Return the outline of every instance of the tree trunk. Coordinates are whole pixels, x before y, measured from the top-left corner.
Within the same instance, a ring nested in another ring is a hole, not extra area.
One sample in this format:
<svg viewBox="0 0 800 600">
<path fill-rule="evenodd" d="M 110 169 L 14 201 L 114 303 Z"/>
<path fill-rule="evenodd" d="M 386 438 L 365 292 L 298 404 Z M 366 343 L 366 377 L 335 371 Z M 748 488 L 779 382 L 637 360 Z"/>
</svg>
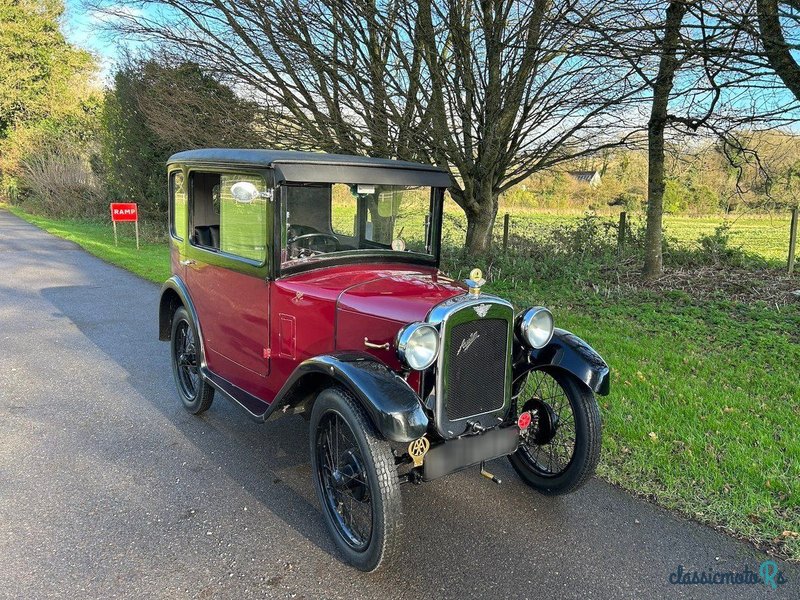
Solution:
<svg viewBox="0 0 800 600">
<path fill-rule="evenodd" d="M 478 256 L 487 254 L 491 249 L 494 223 L 497 212 L 496 206 L 493 211 L 481 211 L 476 214 L 467 213 L 467 226 L 466 245 L 467 253 L 471 256 Z"/>
<path fill-rule="evenodd" d="M 663 197 L 665 188 L 664 167 L 664 135 L 669 116 L 668 111 L 669 101 L 679 63 L 677 52 L 680 41 L 680 32 L 682 21 L 687 10 L 687 6 L 684 0 L 672 0 L 667 8 L 665 25 L 658 73 L 653 86 L 653 98 L 650 118 L 648 124 L 648 193 L 647 220 L 645 238 L 645 255 L 643 275 L 647 280 L 658 277 L 663 271 L 662 248 Z"/>
<path fill-rule="evenodd" d="M 779 13 L 779 0 L 757 0 L 757 6 L 758 20 L 761 40 L 770 65 L 791 92 L 800 100 L 800 69 L 792 54 L 792 47 L 786 42 L 782 28 Z"/>
<path fill-rule="evenodd" d="M 665 125 L 663 121 L 654 123 L 652 117 L 648 129 L 648 192 L 647 215 L 645 238 L 645 257 L 643 275 L 646 279 L 652 279 L 658 277 L 663 271 L 662 247 L 663 197 L 665 188 L 664 173 L 664 133 Z"/>
<path fill-rule="evenodd" d="M 459 191 L 451 190 L 452 196 L 465 212 L 467 220 L 467 232 L 465 245 L 467 252 L 470 256 L 479 256 L 487 254 L 491 250 L 493 229 L 498 210 L 499 194 L 493 187 L 489 177 L 484 177 L 479 180 L 464 178 L 464 189 Z"/>
</svg>

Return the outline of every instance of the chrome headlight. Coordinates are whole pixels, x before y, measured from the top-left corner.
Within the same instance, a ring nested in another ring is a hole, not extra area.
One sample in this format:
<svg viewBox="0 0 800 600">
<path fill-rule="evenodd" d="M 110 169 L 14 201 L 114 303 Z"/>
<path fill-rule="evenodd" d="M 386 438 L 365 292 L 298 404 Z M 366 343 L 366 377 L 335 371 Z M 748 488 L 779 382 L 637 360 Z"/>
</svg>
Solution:
<svg viewBox="0 0 800 600">
<path fill-rule="evenodd" d="M 413 370 L 424 370 L 431 366 L 437 358 L 439 350 L 439 335 L 437 329 L 431 325 L 423 323 L 412 323 L 401 329 L 398 333 L 396 341 L 397 352 L 401 361 Z"/>
<path fill-rule="evenodd" d="M 534 307 L 527 310 L 518 321 L 518 335 L 521 340 L 533 348 L 538 349 L 547 345 L 553 336 L 554 328 L 553 316 L 547 308 L 541 307 Z"/>
</svg>

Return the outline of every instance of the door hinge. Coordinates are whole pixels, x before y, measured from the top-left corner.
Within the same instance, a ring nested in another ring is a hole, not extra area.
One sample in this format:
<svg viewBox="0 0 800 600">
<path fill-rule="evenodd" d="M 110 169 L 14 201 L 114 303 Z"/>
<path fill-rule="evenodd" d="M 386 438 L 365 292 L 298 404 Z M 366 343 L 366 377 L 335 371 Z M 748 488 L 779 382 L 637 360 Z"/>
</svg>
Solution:
<svg viewBox="0 0 800 600">
<path fill-rule="evenodd" d="M 261 198 L 265 198 L 269 201 L 272 202 L 274 197 L 274 193 L 273 189 L 269 189 L 265 191 L 260 193 Z"/>
<path fill-rule="evenodd" d="M 266 359 L 270 359 L 271 357 L 271 349 L 269 348 L 263 348 L 263 358 Z"/>
</svg>

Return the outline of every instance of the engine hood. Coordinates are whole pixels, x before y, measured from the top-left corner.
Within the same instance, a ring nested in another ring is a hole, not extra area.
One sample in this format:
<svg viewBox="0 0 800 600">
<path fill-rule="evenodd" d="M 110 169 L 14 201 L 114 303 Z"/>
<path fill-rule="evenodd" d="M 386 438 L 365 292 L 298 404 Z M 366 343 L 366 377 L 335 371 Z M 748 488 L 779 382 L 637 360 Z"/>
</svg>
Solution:
<svg viewBox="0 0 800 600">
<path fill-rule="evenodd" d="M 338 298 L 337 307 L 339 311 L 403 323 L 424 320 L 431 308 L 449 298 L 465 293 L 466 287 L 461 283 L 433 272 L 386 271 L 374 273 L 375 277 L 352 286 L 343 291 Z"/>
</svg>

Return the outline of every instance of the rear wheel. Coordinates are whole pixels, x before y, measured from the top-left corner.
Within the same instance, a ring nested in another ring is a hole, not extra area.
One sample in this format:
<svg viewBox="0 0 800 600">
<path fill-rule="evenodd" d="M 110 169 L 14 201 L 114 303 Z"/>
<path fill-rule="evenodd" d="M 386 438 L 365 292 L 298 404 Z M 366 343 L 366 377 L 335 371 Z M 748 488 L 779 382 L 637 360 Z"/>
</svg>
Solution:
<svg viewBox="0 0 800 600">
<path fill-rule="evenodd" d="M 599 459 L 601 444 L 601 418 L 593 392 L 573 376 L 565 372 L 535 370 L 528 373 L 515 398 L 516 417 L 526 411 L 531 417 L 530 426 L 522 433 L 518 450 L 508 458 L 521 479 L 542 493 L 553 495 L 564 494 L 578 489 L 593 475 Z"/>
<path fill-rule="evenodd" d="M 173 316 L 171 338 L 171 358 L 174 377 L 182 403 L 191 414 L 199 414 L 207 410 L 212 404 L 215 389 L 200 376 L 199 367 L 201 363 L 199 338 L 194 323 L 184 307 L 179 307 Z"/>
<path fill-rule="evenodd" d="M 379 436 L 364 410 L 350 394 L 341 388 L 333 387 L 321 392 L 313 406 L 310 427 L 310 445 L 314 482 L 326 525 L 336 544 L 346 561 L 362 571 L 372 571 L 391 562 L 396 553 L 401 530 L 402 509 L 398 478 L 393 455 L 389 444 Z"/>
</svg>

